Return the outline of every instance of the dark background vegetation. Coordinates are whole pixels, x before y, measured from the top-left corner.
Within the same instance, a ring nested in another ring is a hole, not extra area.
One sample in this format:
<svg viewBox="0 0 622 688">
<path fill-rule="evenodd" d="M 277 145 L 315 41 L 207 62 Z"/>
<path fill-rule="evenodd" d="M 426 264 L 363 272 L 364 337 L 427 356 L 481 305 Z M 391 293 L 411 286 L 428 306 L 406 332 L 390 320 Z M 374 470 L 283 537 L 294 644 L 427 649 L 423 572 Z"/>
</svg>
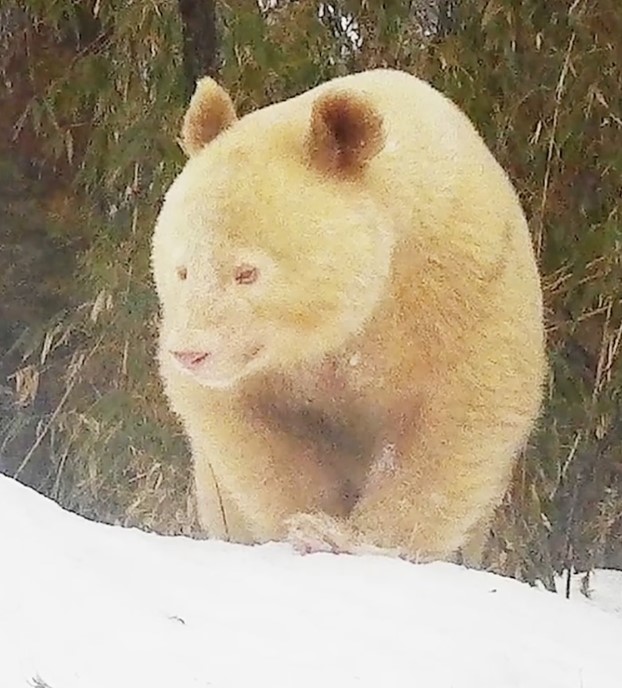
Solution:
<svg viewBox="0 0 622 688">
<path fill-rule="evenodd" d="M 149 238 L 161 195 L 184 161 L 175 140 L 185 105 L 199 74 L 217 75 L 231 92 L 241 113 L 302 91 L 330 77 L 370 67 L 395 66 L 424 77 L 455 100 L 468 113 L 516 185 L 530 221 L 545 292 L 550 369 L 545 408 L 492 531 L 486 562 L 491 569 L 549 585 L 556 571 L 622 565 L 622 420 L 621 416 L 622 260 L 622 13 L 618 0 L 463 0 L 459 2 L 347 2 L 285 1 L 268 3 L 174 0 L 0 0 L 0 469 L 88 517 L 172 533 L 192 533 L 196 526 L 186 448 L 179 428 L 166 409 L 153 362 L 156 305 L 149 273 Z"/>
</svg>

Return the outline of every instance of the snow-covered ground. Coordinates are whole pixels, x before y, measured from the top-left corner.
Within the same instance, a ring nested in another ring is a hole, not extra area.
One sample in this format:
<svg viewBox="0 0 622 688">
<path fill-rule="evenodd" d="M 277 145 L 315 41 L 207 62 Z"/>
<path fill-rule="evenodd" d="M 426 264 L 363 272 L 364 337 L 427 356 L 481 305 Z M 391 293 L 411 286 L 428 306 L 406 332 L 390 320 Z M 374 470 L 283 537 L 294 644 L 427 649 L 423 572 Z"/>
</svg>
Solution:
<svg viewBox="0 0 622 688">
<path fill-rule="evenodd" d="M 620 688 L 622 684 L 622 618 L 587 602 L 571 600 L 500 577 L 447 564 L 415 565 L 389 558 L 319 554 L 300 557 L 283 544 L 249 547 L 156 535 L 93 523 L 67 512 L 45 498 L 0 475 L 0 688 L 174 688 L 207 687 L 325 688 L 421 686 L 427 688 Z M 600 571 L 593 583 L 610 611 L 622 608 L 622 574 Z"/>
</svg>

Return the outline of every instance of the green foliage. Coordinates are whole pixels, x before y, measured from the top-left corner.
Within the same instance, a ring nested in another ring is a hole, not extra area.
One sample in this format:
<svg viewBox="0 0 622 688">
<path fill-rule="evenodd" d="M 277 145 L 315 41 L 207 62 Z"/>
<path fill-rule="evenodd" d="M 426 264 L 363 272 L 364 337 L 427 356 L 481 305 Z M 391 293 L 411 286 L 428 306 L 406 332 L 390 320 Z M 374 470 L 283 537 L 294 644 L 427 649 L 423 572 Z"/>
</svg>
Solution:
<svg viewBox="0 0 622 688">
<path fill-rule="evenodd" d="M 149 234 L 163 189 L 173 177 L 182 158 L 174 143 L 179 116 L 184 104 L 180 80 L 179 25 L 169 3 L 97 3 L 98 13 L 88 16 L 80 3 L 22 3 L 17 20 L 29 53 L 20 52 L 19 31 L 15 32 L 13 61 L 6 66 L 16 85 L 8 96 L 23 102 L 12 131 L 18 150 L 33 140 L 46 185 L 42 206 L 52 197 L 61 198 L 66 243 L 77 232 L 84 240 L 74 271 L 64 278 L 70 285 L 65 311 L 42 326 L 35 320 L 2 360 L 4 370 L 16 367 L 14 411 L 2 418 L 0 458 L 6 470 L 50 493 L 67 506 L 97 518 L 177 531 L 190 528 L 194 516 L 189 500 L 189 470 L 184 442 L 165 408 L 153 361 L 156 305 L 150 282 L 148 256 Z M 48 230 L 52 232 L 54 209 L 47 209 Z M 14 222 L 7 231 L 18 236 L 19 229 Z M 31 279 L 36 281 L 40 265 L 35 265 Z"/>
<path fill-rule="evenodd" d="M 518 470 L 512 492 L 499 514 L 488 553 L 489 566 L 526 579 L 551 581 L 553 573 L 569 565 L 622 564 L 619 540 L 622 530 L 622 424 L 620 416 L 622 313 L 622 238 L 620 202 L 622 195 L 622 17 L 616 1 L 463 0 L 445 28 L 436 22 L 436 2 L 359 3 L 341 0 L 319 11 L 319 3 L 279 1 L 263 11 L 253 3 L 219 3 L 223 79 L 242 113 L 298 93 L 336 75 L 375 66 L 398 67 L 425 77 L 465 109 L 515 183 L 530 221 L 544 283 L 549 338 L 550 374 L 546 408 Z M 16 400 L 0 422 L 0 463 L 70 507 L 97 518 L 175 531 L 193 527 L 188 462 L 178 427 L 166 410 L 153 362 L 156 306 L 149 277 L 148 244 L 160 197 L 183 160 L 174 142 L 185 105 L 180 25 L 175 3 L 151 1 L 81 3 L 70 0 L 23 0 L 15 7 L 4 0 L 0 12 L 12 29 L 3 39 L 9 48 L 0 66 L 13 86 L 0 102 L 11 103 L 10 148 L 0 148 L 3 171 L 15 154 L 34 160 L 39 177 L 34 209 L 21 206 L 29 218 L 39 214 L 47 236 L 75 249 L 76 264 L 59 289 L 66 310 L 42 328 L 40 312 L 20 324 L 29 327 L 1 361 Z M 22 230 L 15 211 L 6 226 L 15 238 Z"/>
</svg>

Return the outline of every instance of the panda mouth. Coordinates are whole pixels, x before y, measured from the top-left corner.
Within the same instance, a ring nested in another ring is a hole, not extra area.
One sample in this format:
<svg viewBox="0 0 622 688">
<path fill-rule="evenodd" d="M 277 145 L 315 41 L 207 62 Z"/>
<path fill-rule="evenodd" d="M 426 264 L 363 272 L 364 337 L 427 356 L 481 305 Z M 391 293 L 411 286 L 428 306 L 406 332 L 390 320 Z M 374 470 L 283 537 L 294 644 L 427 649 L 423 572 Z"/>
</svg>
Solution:
<svg viewBox="0 0 622 688">
<path fill-rule="evenodd" d="M 249 362 L 256 358 L 263 351 L 265 347 L 263 345 L 257 344 L 250 349 L 245 355 L 245 361 Z"/>
<path fill-rule="evenodd" d="M 190 375 L 203 385 L 210 386 L 225 386 L 246 374 L 256 361 L 265 348 L 263 344 L 255 344 L 237 355 L 232 355 L 228 352 L 224 353 L 204 350 L 171 350 L 170 355 L 179 370 Z"/>
</svg>

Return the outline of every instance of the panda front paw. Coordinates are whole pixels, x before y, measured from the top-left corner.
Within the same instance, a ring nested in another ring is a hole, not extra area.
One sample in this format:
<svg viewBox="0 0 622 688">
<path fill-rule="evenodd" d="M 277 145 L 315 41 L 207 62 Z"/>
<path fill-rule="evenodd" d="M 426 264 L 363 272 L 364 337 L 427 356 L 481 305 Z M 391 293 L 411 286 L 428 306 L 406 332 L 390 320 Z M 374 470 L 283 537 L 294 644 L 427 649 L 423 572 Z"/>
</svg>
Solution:
<svg viewBox="0 0 622 688">
<path fill-rule="evenodd" d="M 322 552 L 335 553 L 355 553 L 357 545 L 356 538 L 344 522 L 323 513 L 301 513 L 293 516 L 287 521 L 288 535 L 288 541 L 299 554 L 306 554 Z"/>
</svg>

